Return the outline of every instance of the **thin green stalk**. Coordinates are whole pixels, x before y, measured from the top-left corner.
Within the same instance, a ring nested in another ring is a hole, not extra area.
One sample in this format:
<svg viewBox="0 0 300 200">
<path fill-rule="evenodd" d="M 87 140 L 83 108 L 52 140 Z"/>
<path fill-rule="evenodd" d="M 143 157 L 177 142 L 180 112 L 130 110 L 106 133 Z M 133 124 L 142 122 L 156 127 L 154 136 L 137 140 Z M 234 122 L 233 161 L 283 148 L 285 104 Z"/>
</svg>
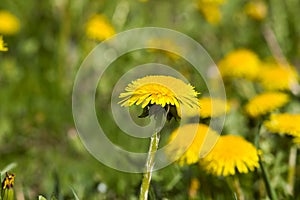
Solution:
<svg viewBox="0 0 300 200">
<path fill-rule="evenodd" d="M 268 173 L 267 172 L 263 163 L 261 156 L 259 154 L 259 163 L 261 170 L 263 179 L 266 189 L 268 195 L 271 200 L 277 200 L 277 196 L 272 186 L 271 185 Z M 254 142 L 257 149 L 259 148 L 259 144 L 260 134 L 262 123 L 260 120 L 257 125 L 257 133 L 255 137 L 255 141 Z"/>
<path fill-rule="evenodd" d="M 151 136 L 151 140 L 146 163 L 146 171 L 144 174 L 140 190 L 140 195 L 139 199 L 142 200 L 147 200 L 148 198 L 148 193 L 151 179 L 152 175 L 152 172 L 154 164 L 155 154 L 158 148 L 160 134 L 158 131 Z"/>
<path fill-rule="evenodd" d="M 245 196 L 244 195 L 239 181 L 238 176 L 235 175 L 233 176 L 226 177 L 227 181 L 227 185 L 228 183 L 231 190 L 232 190 L 234 194 L 234 198 L 237 200 L 245 200 Z"/>
<path fill-rule="evenodd" d="M 290 149 L 289 160 L 289 165 L 287 181 L 288 182 L 287 187 L 287 192 L 291 195 L 293 196 L 294 190 L 295 177 L 296 169 L 297 150 L 297 147 L 294 145 L 292 145 Z"/>
</svg>

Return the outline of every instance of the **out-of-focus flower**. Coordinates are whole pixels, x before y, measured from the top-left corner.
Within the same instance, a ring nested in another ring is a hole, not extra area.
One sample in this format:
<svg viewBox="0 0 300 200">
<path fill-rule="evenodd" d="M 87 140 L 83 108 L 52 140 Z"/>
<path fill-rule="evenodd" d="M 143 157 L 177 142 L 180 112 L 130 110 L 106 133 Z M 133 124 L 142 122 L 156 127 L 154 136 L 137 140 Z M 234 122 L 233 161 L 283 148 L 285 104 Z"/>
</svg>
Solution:
<svg viewBox="0 0 300 200">
<path fill-rule="evenodd" d="M 261 152 L 254 147 L 254 145 L 239 136 L 233 135 L 225 135 L 220 137 L 216 144 L 210 152 L 203 158 L 199 162 L 200 164 L 207 172 L 217 176 L 226 176 L 233 175 L 237 173 L 247 173 L 254 170 L 259 167 L 259 155 Z"/>
<path fill-rule="evenodd" d="M 185 164 L 190 165 L 198 162 L 201 156 L 202 156 L 209 152 L 212 147 L 213 147 L 219 136 L 219 134 L 204 124 L 198 124 L 190 124 L 184 125 L 178 128 L 170 134 L 169 142 L 170 146 L 167 146 L 166 150 L 166 154 L 172 158 L 179 158 L 178 161 L 181 166 Z M 187 143 L 192 140 L 191 144 Z"/>
<path fill-rule="evenodd" d="M 7 11 L 2 10 L 1 12 L 0 10 L 0 34 L 7 35 L 12 35 L 18 33 L 20 28 L 20 23 L 18 18 L 11 13 Z"/>
<path fill-rule="evenodd" d="M 270 119 L 264 122 L 265 127 L 271 132 L 275 133 L 284 134 L 290 135 L 296 137 L 300 137 L 300 114 L 293 114 L 284 113 L 280 114 L 272 114 L 270 117 Z"/>
<path fill-rule="evenodd" d="M 0 51 L 8 51 L 8 47 L 7 49 L 6 45 L 3 40 L 3 36 L 1 34 L 0 37 Z"/>
<path fill-rule="evenodd" d="M 4 200 L 13 200 L 15 199 L 14 194 L 14 188 L 13 190 L 15 175 L 13 174 L 6 173 L 6 177 L 4 179 L 2 183 L 1 190 L 1 199 Z"/>
<path fill-rule="evenodd" d="M 222 0 L 198 0 L 197 5 L 197 6 L 199 10 L 203 15 L 206 20 L 211 24 L 215 25 L 219 23 L 221 19 L 221 15 L 220 6 L 226 1 Z"/>
<path fill-rule="evenodd" d="M 258 95 L 253 98 L 246 104 L 245 109 L 246 113 L 251 117 L 260 117 L 258 116 L 264 115 L 273 111 L 285 105 L 289 101 L 289 97 L 287 94 L 279 92 L 267 92 Z"/>
<path fill-rule="evenodd" d="M 119 102 L 123 106 L 142 105 L 142 108 L 146 108 L 155 105 L 159 105 L 169 111 L 170 117 L 174 116 L 176 119 L 176 116 L 181 117 L 181 108 L 185 108 L 185 106 L 197 109 L 199 107 L 198 102 L 197 96 L 199 93 L 194 90 L 194 87 L 189 84 L 187 84 L 181 80 L 170 76 L 147 76 L 136 80 L 131 83 L 125 88 L 126 92 L 120 94 L 119 98 L 124 98 Z M 146 116 L 150 115 L 148 113 Z"/>
<path fill-rule="evenodd" d="M 208 97 L 204 97 L 199 100 L 200 110 L 200 116 L 201 118 L 216 117 L 226 114 L 230 109 L 229 103 L 224 100 L 220 99 L 213 99 Z"/>
<path fill-rule="evenodd" d="M 238 49 L 227 54 L 218 64 L 221 73 L 223 77 L 234 78 L 245 78 L 249 80 L 252 80 L 256 78 L 258 74 L 259 70 L 260 59 L 258 57 L 255 53 L 249 50 L 245 49 Z"/>
<path fill-rule="evenodd" d="M 170 58 L 176 60 L 180 58 L 180 56 L 176 54 L 171 52 L 171 51 L 175 51 L 180 52 L 180 48 L 176 43 L 176 42 L 169 39 L 168 39 L 155 38 L 148 41 L 148 46 L 156 46 L 159 48 L 157 49 L 149 49 L 149 51 L 160 51 L 167 55 Z"/>
<path fill-rule="evenodd" d="M 105 16 L 101 14 L 95 14 L 89 19 L 86 25 L 86 34 L 90 39 L 94 39 L 100 41 L 102 41 L 109 38 L 115 34 L 115 31 L 113 27 Z"/>
<path fill-rule="evenodd" d="M 294 88 L 298 83 L 299 77 L 294 67 L 292 66 L 282 66 L 278 64 L 274 63 L 264 63 L 261 68 L 260 72 L 258 76 L 258 80 L 259 82 L 265 90 L 290 90 Z"/>
<path fill-rule="evenodd" d="M 252 18 L 259 21 L 264 19 L 266 16 L 268 11 L 265 2 L 258 0 L 253 0 L 251 1 L 250 1 L 246 4 L 244 10 L 245 8 L 245 13 Z"/>
</svg>

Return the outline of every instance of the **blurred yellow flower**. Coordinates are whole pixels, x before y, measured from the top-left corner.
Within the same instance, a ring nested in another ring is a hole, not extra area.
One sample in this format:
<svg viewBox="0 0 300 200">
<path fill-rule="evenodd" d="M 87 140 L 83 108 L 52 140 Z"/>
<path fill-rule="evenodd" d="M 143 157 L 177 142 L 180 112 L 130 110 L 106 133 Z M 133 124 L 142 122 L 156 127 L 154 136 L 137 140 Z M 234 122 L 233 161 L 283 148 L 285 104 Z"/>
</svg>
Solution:
<svg viewBox="0 0 300 200">
<path fill-rule="evenodd" d="M 264 124 L 267 129 L 271 132 L 276 133 L 285 134 L 297 137 L 300 137 L 300 114 L 293 114 L 284 113 L 280 114 L 272 114 L 270 117 L 270 119 L 265 121 Z"/>
<path fill-rule="evenodd" d="M 197 6 L 199 10 L 203 15 L 206 20 L 211 24 L 215 25 L 219 23 L 221 19 L 221 15 L 220 6 L 226 1 L 222 0 L 198 0 Z"/>
<path fill-rule="evenodd" d="M 7 11 L 2 10 L 1 12 L 0 10 L 0 34 L 7 35 L 12 35 L 17 33 L 18 32 L 19 32 L 20 27 L 20 23 L 18 18 L 11 13 Z"/>
<path fill-rule="evenodd" d="M 261 152 L 254 147 L 254 145 L 239 136 L 233 135 L 225 135 L 220 137 L 216 144 L 210 152 L 203 158 L 199 162 L 200 164 L 207 172 L 217 176 L 226 176 L 233 175 L 237 173 L 247 173 L 254 170 L 259 167 L 259 155 Z"/>
<path fill-rule="evenodd" d="M 184 125 L 180 127 L 173 131 L 169 138 L 169 142 L 170 146 L 167 145 L 166 154 L 172 158 L 178 158 L 179 165 L 187 164 L 188 165 L 196 163 L 199 161 L 200 157 L 208 153 L 217 141 L 219 134 L 204 124 L 198 124 L 190 124 Z M 194 137 L 191 144 L 186 143 L 191 140 L 187 138 Z"/>
<path fill-rule="evenodd" d="M 109 22 L 107 18 L 103 15 L 99 14 L 95 14 L 89 19 L 86 25 L 86 34 L 90 39 L 94 39 L 100 41 L 102 41 L 109 38 L 115 34 L 115 31 L 113 27 Z"/>
<path fill-rule="evenodd" d="M 253 0 L 249 2 L 245 5 L 245 13 L 251 17 L 252 18 L 259 21 L 264 19 L 266 17 L 267 13 L 267 8 L 266 3 L 260 0 Z"/>
<path fill-rule="evenodd" d="M 285 105 L 289 101 L 289 97 L 287 94 L 279 92 L 268 92 L 257 95 L 253 98 L 246 104 L 245 109 L 246 113 L 250 116 L 253 117 L 257 117 L 263 115 L 264 115 L 275 110 Z"/>
<path fill-rule="evenodd" d="M 274 63 L 264 63 L 261 68 L 260 72 L 258 76 L 258 80 L 264 89 L 269 90 L 291 90 L 294 86 L 298 84 L 299 77 L 294 67 L 292 66 L 282 66 L 278 64 Z"/>
<path fill-rule="evenodd" d="M 192 178 L 191 181 L 189 189 L 189 199 L 195 199 L 197 196 L 198 191 L 200 187 L 200 183 L 198 179 L 196 178 Z"/>
<path fill-rule="evenodd" d="M 136 80 L 129 84 L 125 89 L 126 92 L 120 94 L 119 98 L 125 98 L 119 102 L 123 106 L 127 106 L 138 105 L 142 104 L 142 108 L 146 108 L 144 107 L 155 104 L 164 107 L 168 105 L 176 109 L 176 113 L 172 114 L 181 117 L 181 108 L 184 108 L 186 106 L 193 108 L 199 108 L 197 96 L 199 93 L 194 90 L 194 87 L 189 84 L 187 84 L 181 80 L 170 76 L 158 75 L 160 76 L 147 76 Z"/>
<path fill-rule="evenodd" d="M 171 51 L 175 51 L 180 52 L 180 48 L 176 43 L 176 42 L 169 39 L 155 38 L 148 41 L 148 45 L 151 47 L 152 46 L 157 46 L 161 49 L 149 49 L 149 51 L 160 51 L 166 54 L 168 57 L 173 59 L 176 60 L 180 58 L 180 56 L 176 54 L 171 52 Z M 167 50 L 169 51 L 164 51 Z"/>
<path fill-rule="evenodd" d="M 13 187 L 14 187 L 15 174 L 6 173 L 6 175 L 2 183 L 1 192 L 1 197 L 0 199 L 5 200 L 14 200 L 15 198 L 14 191 Z"/>
<path fill-rule="evenodd" d="M 201 118 L 216 117 L 226 114 L 230 109 L 229 103 L 225 100 L 219 99 L 213 99 L 208 97 L 204 97 L 199 100 L 200 110 L 200 116 Z M 213 107 L 214 106 L 216 107 Z"/>
<path fill-rule="evenodd" d="M 221 73 L 223 77 L 236 78 L 245 78 L 251 80 L 255 79 L 256 78 L 259 71 L 259 67 L 260 61 L 257 55 L 253 52 L 249 50 L 245 49 L 238 49 L 236 50 L 231 52 L 226 55 L 218 64 Z"/>
<path fill-rule="evenodd" d="M 6 45 L 3 40 L 3 36 L 0 35 L 0 51 L 8 51 L 8 47 L 7 49 Z"/>
</svg>

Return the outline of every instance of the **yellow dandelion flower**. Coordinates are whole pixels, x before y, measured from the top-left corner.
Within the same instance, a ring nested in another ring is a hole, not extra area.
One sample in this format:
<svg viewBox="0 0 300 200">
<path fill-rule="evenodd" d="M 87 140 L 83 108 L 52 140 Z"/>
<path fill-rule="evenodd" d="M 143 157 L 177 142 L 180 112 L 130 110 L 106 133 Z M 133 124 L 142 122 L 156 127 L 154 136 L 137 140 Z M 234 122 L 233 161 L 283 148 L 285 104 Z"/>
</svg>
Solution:
<svg viewBox="0 0 300 200">
<path fill-rule="evenodd" d="M 0 51 L 8 51 L 8 47 L 7 49 L 6 45 L 3 40 L 3 36 L 0 35 Z"/>
<path fill-rule="evenodd" d="M 172 146 L 168 146 L 166 150 L 167 154 L 173 158 L 179 158 L 178 161 L 180 165 L 188 164 L 187 165 L 196 163 L 199 161 L 200 157 L 208 153 L 213 146 L 217 140 L 219 136 L 219 134 L 204 124 L 188 124 L 178 128 L 170 134 L 169 143 Z M 188 138 L 194 136 L 191 144 L 187 144 Z"/>
<path fill-rule="evenodd" d="M 197 96 L 199 93 L 194 90 L 194 87 L 189 84 L 187 84 L 181 80 L 170 76 L 147 76 L 136 80 L 129 84 L 125 89 L 126 92 L 120 94 L 119 98 L 124 98 L 119 103 L 123 106 L 142 105 L 142 108 L 145 108 L 146 106 L 155 104 L 164 107 L 168 105 L 174 108 L 176 113 L 171 114 L 181 117 L 181 109 L 187 107 L 185 106 L 199 108 Z"/>
<path fill-rule="evenodd" d="M 18 18 L 11 13 L 7 11 L 2 10 L 1 12 L 0 10 L 0 34 L 7 35 L 12 35 L 17 33 L 18 32 L 19 32 L 20 27 L 20 23 Z"/>
<path fill-rule="evenodd" d="M 239 136 L 233 135 L 225 135 L 220 137 L 216 144 L 213 148 L 205 157 L 200 160 L 200 164 L 207 172 L 217 176 L 226 176 L 233 175 L 237 173 L 247 173 L 254 170 L 259 167 L 259 155 L 261 152 L 256 149 L 254 145 Z"/>
<path fill-rule="evenodd" d="M 283 106 L 289 101 L 289 97 L 287 94 L 279 92 L 265 92 L 267 93 L 260 94 L 251 99 L 246 105 L 245 110 L 248 115 L 252 117 L 257 117 L 271 112 Z"/>
<path fill-rule="evenodd" d="M 199 10 L 203 15 L 207 22 L 211 23 L 209 24 L 215 25 L 219 23 L 221 19 L 221 15 L 220 6 L 226 1 L 222 0 L 198 0 L 198 4 L 197 6 Z"/>
<path fill-rule="evenodd" d="M 271 132 L 276 133 L 285 134 L 297 137 L 300 137 L 300 114 L 293 114 L 284 113 L 280 114 L 273 114 L 271 115 L 269 120 L 267 120 L 264 122 L 264 126 Z"/>
<path fill-rule="evenodd" d="M 264 63 L 261 68 L 258 78 L 259 83 L 260 83 L 265 90 L 291 90 L 294 86 L 298 84 L 299 77 L 294 67 L 292 66 L 282 66 L 278 64 L 274 63 Z"/>
<path fill-rule="evenodd" d="M 266 16 L 267 14 L 267 7 L 265 3 L 265 2 L 259 0 L 257 1 L 251 1 L 246 4 L 244 8 L 245 9 L 245 13 L 252 18 L 259 21 L 263 20 Z"/>
<path fill-rule="evenodd" d="M 105 16 L 100 14 L 95 14 L 89 19 L 86 25 L 86 34 L 89 38 L 97 40 L 102 41 L 108 38 L 109 38 L 115 34 L 115 30 L 114 29 Z"/>
<path fill-rule="evenodd" d="M 224 59 L 221 60 L 218 64 L 221 73 L 223 77 L 236 78 L 245 78 L 251 80 L 255 79 L 256 78 L 259 71 L 259 67 L 260 61 L 257 55 L 253 52 L 249 50 L 245 49 L 240 49 L 233 51 L 226 55 Z"/>
</svg>

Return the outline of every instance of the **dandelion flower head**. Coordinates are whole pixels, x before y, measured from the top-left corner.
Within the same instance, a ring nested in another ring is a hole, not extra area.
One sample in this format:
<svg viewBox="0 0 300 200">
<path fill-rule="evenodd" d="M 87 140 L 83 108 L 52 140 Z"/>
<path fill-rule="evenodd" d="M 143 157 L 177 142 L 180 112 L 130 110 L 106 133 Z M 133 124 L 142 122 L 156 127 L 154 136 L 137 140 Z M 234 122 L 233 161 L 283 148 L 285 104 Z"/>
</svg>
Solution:
<svg viewBox="0 0 300 200">
<path fill-rule="evenodd" d="M 254 118 L 271 112 L 285 105 L 289 101 L 289 97 L 287 94 L 279 92 L 267 92 L 258 95 L 253 98 L 246 104 L 245 109 L 246 112 L 249 116 Z"/>
<path fill-rule="evenodd" d="M 86 34 L 90 39 L 94 39 L 100 41 L 102 41 L 109 38 L 115 34 L 115 31 L 113 27 L 109 22 L 107 18 L 103 15 L 99 14 L 95 14 L 89 19 L 86 25 Z"/>
<path fill-rule="evenodd" d="M 298 84 L 299 77 L 294 67 L 292 66 L 284 66 L 274 63 L 264 63 L 261 68 L 258 78 L 259 83 L 260 83 L 265 90 L 285 90 L 289 91 L 290 90 L 297 84 Z"/>
<path fill-rule="evenodd" d="M 255 79 L 256 78 L 259 71 L 259 67 L 260 61 L 257 55 L 253 52 L 249 50 L 245 49 L 238 49 L 227 54 L 218 64 L 221 73 L 223 77 L 234 78 L 245 78 L 251 80 Z"/>
<path fill-rule="evenodd" d="M 17 33 L 18 32 L 19 32 L 20 27 L 20 23 L 18 18 L 11 13 L 7 11 L 3 10 L 1 11 L 0 12 L 0 34 L 7 35 L 12 35 Z"/>
<path fill-rule="evenodd" d="M 8 47 L 7 49 L 6 45 L 3 40 L 3 36 L 0 35 L 0 51 L 8 51 Z"/>
<path fill-rule="evenodd" d="M 187 84 L 181 80 L 170 76 L 158 75 L 160 76 L 147 76 L 136 80 L 129 84 L 125 89 L 126 92 L 120 94 L 119 98 L 124 98 L 118 103 L 121 103 L 121 106 L 124 106 L 141 105 L 144 109 L 146 106 L 155 104 L 164 107 L 168 105 L 175 107 L 178 116 L 181 117 L 181 108 L 188 107 L 195 108 L 199 107 L 197 98 L 198 92 L 195 91 L 193 86 Z"/>
<path fill-rule="evenodd" d="M 255 146 L 241 137 L 236 135 L 225 135 L 220 137 L 216 144 L 213 148 L 205 157 L 200 160 L 200 164 L 207 172 L 217 176 L 226 176 L 233 175 L 237 173 L 247 173 L 254 170 L 259 167 L 259 156 L 260 152 L 254 147 Z"/>
<path fill-rule="evenodd" d="M 290 135 L 296 137 L 300 137 L 300 114 L 294 114 L 283 113 L 279 114 L 272 114 L 270 117 L 270 119 L 265 121 L 264 124 L 264 125 L 270 132 L 284 134 Z"/>
<path fill-rule="evenodd" d="M 200 117 L 204 118 L 213 117 L 217 117 L 226 114 L 230 109 L 229 103 L 224 100 L 220 99 L 214 99 L 207 97 L 202 97 L 204 98 L 200 98 L 199 102 L 200 108 Z"/>
<path fill-rule="evenodd" d="M 179 165 L 187 164 L 188 165 L 193 164 L 198 162 L 201 156 L 207 154 L 217 141 L 219 134 L 215 131 L 211 129 L 205 124 L 198 124 L 190 124 L 184 125 L 178 128 L 170 134 L 169 142 L 170 146 L 167 147 L 166 151 L 167 155 L 171 156 L 171 158 L 179 158 L 178 161 Z M 190 144 L 187 142 L 192 141 Z"/>
</svg>

